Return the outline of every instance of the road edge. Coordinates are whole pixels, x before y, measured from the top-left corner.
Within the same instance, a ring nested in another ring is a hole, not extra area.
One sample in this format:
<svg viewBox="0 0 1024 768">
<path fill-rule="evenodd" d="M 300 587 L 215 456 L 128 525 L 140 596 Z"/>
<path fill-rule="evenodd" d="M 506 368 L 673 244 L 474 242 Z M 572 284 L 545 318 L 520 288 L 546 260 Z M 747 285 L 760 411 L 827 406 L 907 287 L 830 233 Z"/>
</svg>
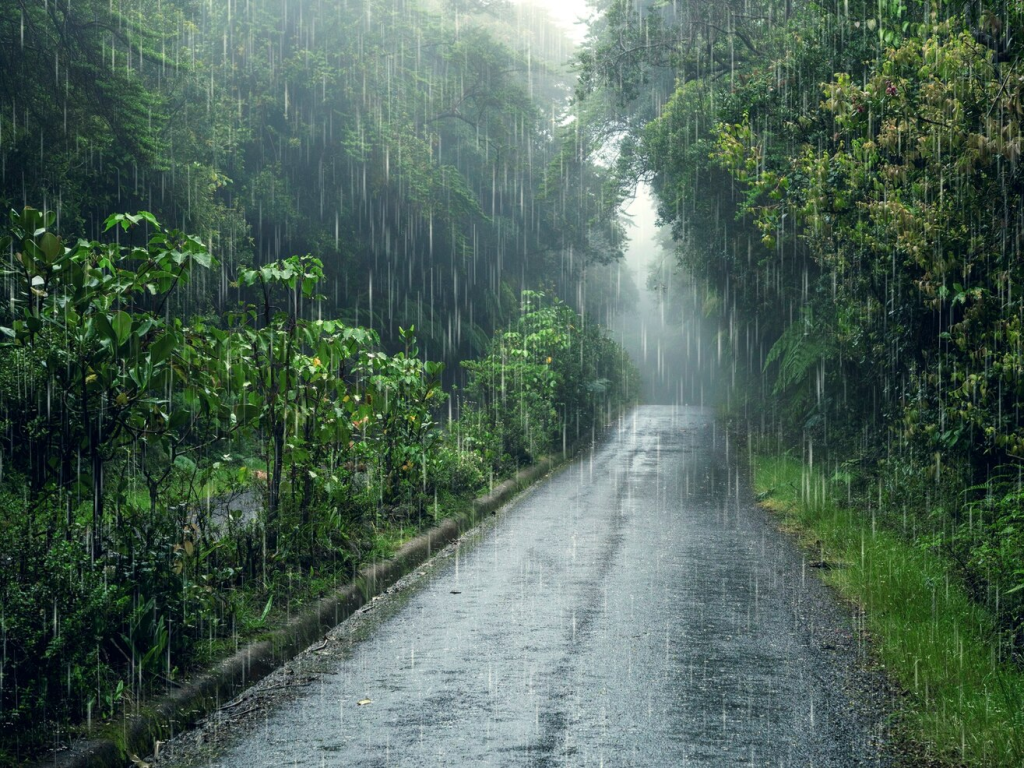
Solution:
<svg viewBox="0 0 1024 768">
<path fill-rule="evenodd" d="M 263 640 L 250 643 L 172 692 L 145 703 L 138 712 L 128 713 L 108 728 L 105 736 L 73 743 L 69 749 L 51 754 L 34 764 L 40 768 L 118 768 L 139 759 L 139 755 L 153 754 L 155 742 L 164 740 L 188 728 L 204 716 L 263 678 L 353 614 L 357 610 L 447 545 L 478 525 L 482 519 L 506 504 L 514 497 L 572 459 L 595 441 L 595 437 L 569 451 L 544 457 L 473 501 L 468 511 L 449 518 L 405 543 L 392 558 L 364 567 L 353 581 L 313 603 Z"/>
</svg>

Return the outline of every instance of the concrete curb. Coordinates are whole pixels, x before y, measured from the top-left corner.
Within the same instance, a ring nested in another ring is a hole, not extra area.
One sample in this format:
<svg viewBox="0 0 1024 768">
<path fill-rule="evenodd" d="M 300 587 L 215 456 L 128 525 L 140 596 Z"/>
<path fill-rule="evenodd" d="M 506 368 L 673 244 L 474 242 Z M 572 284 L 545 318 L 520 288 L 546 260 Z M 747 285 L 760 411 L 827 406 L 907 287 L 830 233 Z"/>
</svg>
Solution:
<svg viewBox="0 0 1024 768">
<path fill-rule="evenodd" d="M 403 545 L 393 558 L 362 569 L 356 580 L 310 606 L 264 640 L 250 644 L 173 692 L 145 703 L 140 712 L 126 714 L 115 727 L 121 730 L 105 737 L 76 743 L 68 750 L 51 755 L 36 765 L 60 768 L 121 768 L 130 762 L 130 755 L 146 756 L 154 751 L 154 741 L 165 739 L 187 728 L 264 677 L 311 644 L 445 546 L 478 524 L 483 517 L 495 511 L 517 494 L 572 458 L 572 454 L 559 454 L 553 457 L 546 457 L 495 487 L 486 495 L 473 501 L 470 511 L 447 520 Z"/>
</svg>

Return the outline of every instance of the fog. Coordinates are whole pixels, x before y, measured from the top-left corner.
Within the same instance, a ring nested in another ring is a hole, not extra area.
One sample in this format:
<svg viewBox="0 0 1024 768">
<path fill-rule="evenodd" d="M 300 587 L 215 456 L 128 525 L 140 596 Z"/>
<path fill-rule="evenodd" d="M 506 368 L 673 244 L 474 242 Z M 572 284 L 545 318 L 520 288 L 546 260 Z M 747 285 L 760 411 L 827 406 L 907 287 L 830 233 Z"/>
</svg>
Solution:
<svg viewBox="0 0 1024 768">
<path fill-rule="evenodd" d="M 625 347 L 642 374 L 645 400 L 650 403 L 713 406 L 718 402 L 716 389 L 718 354 L 714 342 L 714 320 L 703 316 L 705 302 L 701 299 L 702 293 L 679 267 L 674 244 L 667 229 L 658 226 L 656 206 L 649 185 L 639 184 L 634 197 L 623 206 L 623 215 L 631 225 L 628 229 L 630 241 L 625 254 L 623 269 L 637 286 L 639 297 L 634 308 L 626 307 L 609 321 L 613 336 Z"/>
</svg>

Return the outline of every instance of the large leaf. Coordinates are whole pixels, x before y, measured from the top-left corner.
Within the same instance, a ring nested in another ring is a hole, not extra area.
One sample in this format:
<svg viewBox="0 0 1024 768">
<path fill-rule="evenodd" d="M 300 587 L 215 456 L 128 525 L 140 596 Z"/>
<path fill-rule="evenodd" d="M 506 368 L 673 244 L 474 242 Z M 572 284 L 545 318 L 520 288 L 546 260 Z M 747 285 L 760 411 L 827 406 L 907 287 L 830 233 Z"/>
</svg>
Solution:
<svg viewBox="0 0 1024 768">
<path fill-rule="evenodd" d="M 131 316 L 127 313 L 123 311 L 117 311 L 111 319 L 111 325 L 116 335 L 116 341 L 119 346 L 126 341 L 131 332 L 132 322 Z"/>
<path fill-rule="evenodd" d="M 192 414 L 188 410 L 182 409 L 175 409 L 170 415 L 168 422 L 168 429 L 172 430 L 176 430 L 181 428 L 188 424 Z"/>
<path fill-rule="evenodd" d="M 237 423 L 240 425 L 248 424 L 258 419 L 261 414 L 263 409 L 257 405 L 249 403 L 240 403 L 235 408 L 233 414 Z"/>
<path fill-rule="evenodd" d="M 94 316 L 93 321 L 93 326 L 97 333 L 101 338 L 101 343 L 104 342 L 115 348 L 118 346 L 117 334 L 110 321 L 106 315 L 101 313 Z"/>
<path fill-rule="evenodd" d="M 63 254 L 63 246 L 60 238 L 50 232 L 45 232 L 40 239 L 39 244 L 40 249 L 45 257 L 46 263 L 52 266 L 59 256 Z"/>
<path fill-rule="evenodd" d="M 158 365 L 166 360 L 173 352 L 177 344 L 178 340 L 177 334 L 170 332 L 165 332 L 150 348 L 150 355 L 153 365 Z"/>
</svg>

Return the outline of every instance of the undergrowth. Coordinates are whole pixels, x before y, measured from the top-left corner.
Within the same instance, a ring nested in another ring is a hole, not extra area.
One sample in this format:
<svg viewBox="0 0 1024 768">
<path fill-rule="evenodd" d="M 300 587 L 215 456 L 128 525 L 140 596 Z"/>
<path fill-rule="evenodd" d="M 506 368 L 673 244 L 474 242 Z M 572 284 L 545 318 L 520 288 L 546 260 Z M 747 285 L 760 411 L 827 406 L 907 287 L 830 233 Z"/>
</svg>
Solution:
<svg viewBox="0 0 1024 768">
<path fill-rule="evenodd" d="M 831 567 L 823 570 L 825 580 L 864 609 L 866 627 L 880 660 L 894 681 L 908 693 L 900 715 L 900 731 L 918 744 L 927 756 L 943 763 L 994 766 L 1024 766 L 1024 672 L 1011 663 L 999 660 L 997 623 L 991 613 L 971 600 L 948 559 L 915 545 L 883 527 L 876 517 L 842 501 L 848 489 L 792 456 L 755 456 L 755 490 L 765 506 L 782 516 L 785 525 L 798 532 L 804 544 Z"/>
</svg>

